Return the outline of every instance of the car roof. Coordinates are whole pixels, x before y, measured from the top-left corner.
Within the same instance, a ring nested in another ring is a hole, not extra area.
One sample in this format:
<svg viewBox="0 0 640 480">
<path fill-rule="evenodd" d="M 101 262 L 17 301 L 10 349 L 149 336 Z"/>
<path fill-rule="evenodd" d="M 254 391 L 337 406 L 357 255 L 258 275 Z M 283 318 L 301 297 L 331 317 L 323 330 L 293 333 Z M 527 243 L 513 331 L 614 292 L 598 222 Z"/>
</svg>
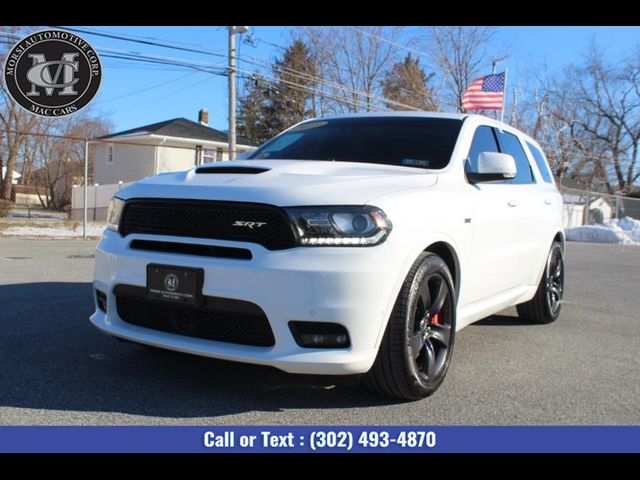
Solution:
<svg viewBox="0 0 640 480">
<path fill-rule="evenodd" d="M 305 121 L 300 123 L 305 123 L 311 121 L 357 118 L 428 118 L 451 119 L 459 120 L 472 119 L 476 121 L 499 129 L 503 128 L 508 131 L 515 132 L 523 136 L 525 140 L 532 143 L 540 148 L 538 143 L 530 136 L 521 130 L 506 123 L 484 115 L 466 113 L 446 112 L 408 111 L 386 111 L 384 112 L 367 112 L 344 114 L 332 115 L 314 118 Z"/>
<path fill-rule="evenodd" d="M 470 115 L 469 114 L 463 113 L 430 112 L 421 111 L 387 111 L 383 112 L 366 112 L 334 115 L 319 117 L 312 120 L 323 120 L 370 117 L 380 117 L 384 118 L 399 117 L 437 118 L 454 119 L 462 120 Z"/>
<path fill-rule="evenodd" d="M 357 118 L 392 118 L 396 117 L 400 118 L 404 117 L 421 118 L 431 118 L 450 119 L 463 120 L 467 118 L 473 118 L 479 121 L 485 121 L 493 126 L 499 128 L 503 126 L 508 128 L 517 130 L 516 128 L 498 120 L 484 115 L 465 113 L 445 112 L 409 111 L 386 111 L 382 112 L 366 112 L 346 114 L 330 115 L 311 119 L 306 121 Z"/>
</svg>

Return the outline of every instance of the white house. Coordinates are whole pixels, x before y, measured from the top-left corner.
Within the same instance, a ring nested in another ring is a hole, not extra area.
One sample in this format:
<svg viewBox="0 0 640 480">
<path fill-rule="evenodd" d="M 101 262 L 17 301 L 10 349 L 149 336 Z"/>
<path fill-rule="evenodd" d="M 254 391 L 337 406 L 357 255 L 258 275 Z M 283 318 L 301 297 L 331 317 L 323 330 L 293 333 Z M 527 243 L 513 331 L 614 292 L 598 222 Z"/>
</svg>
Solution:
<svg viewBox="0 0 640 480">
<path fill-rule="evenodd" d="M 590 203 L 590 219 L 592 223 L 604 223 L 610 221 L 613 216 L 614 212 L 614 208 L 608 200 L 603 197 L 599 197 Z"/>
<path fill-rule="evenodd" d="M 563 193 L 564 207 L 564 222 L 565 228 L 570 228 L 582 226 L 586 220 L 585 206 L 586 202 L 586 197 L 582 194 Z M 605 223 L 611 220 L 615 215 L 615 208 L 609 200 L 603 197 L 599 197 L 589 202 L 589 224 L 594 224 Z M 591 194 L 597 195 L 595 192 Z"/>
<path fill-rule="evenodd" d="M 208 126 L 208 113 L 205 109 L 199 111 L 199 123 L 183 118 L 177 118 L 100 137 L 91 142 L 94 153 L 94 180 L 100 185 L 134 181 L 164 172 L 185 170 L 197 165 L 228 159 L 228 134 Z M 254 150 L 257 145 L 242 137 L 237 137 L 237 154 Z"/>
<path fill-rule="evenodd" d="M 13 184 L 17 184 L 20 177 L 22 176 L 18 172 L 12 171 L 12 179 L 11 183 Z M 0 179 L 4 179 L 6 173 L 7 167 L 2 166 L 2 169 Z"/>
</svg>

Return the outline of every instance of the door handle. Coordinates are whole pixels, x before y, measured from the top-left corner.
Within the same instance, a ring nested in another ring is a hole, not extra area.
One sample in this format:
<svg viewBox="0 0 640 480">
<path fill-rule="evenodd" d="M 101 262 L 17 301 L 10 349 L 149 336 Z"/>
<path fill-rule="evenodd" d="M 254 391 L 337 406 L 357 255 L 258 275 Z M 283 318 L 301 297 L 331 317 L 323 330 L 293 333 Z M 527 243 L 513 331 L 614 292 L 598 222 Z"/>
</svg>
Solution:
<svg viewBox="0 0 640 480">
<path fill-rule="evenodd" d="M 546 205 L 550 205 L 554 202 L 550 199 L 545 199 L 544 202 Z"/>
<path fill-rule="evenodd" d="M 508 206 L 511 207 L 516 207 L 518 204 L 519 203 L 515 200 L 509 200 L 508 202 Z"/>
</svg>

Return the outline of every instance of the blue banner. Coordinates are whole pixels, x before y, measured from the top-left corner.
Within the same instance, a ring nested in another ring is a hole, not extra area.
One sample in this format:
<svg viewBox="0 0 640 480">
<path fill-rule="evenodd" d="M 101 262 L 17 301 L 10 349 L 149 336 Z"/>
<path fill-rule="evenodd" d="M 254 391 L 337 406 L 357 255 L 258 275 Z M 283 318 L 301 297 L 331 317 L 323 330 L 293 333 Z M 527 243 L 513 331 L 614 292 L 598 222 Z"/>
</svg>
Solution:
<svg viewBox="0 0 640 480">
<path fill-rule="evenodd" d="M 605 426 L 521 426 L 453 426 L 439 427 L 405 426 L 401 427 L 277 426 L 145 427 L 123 426 L 101 427 L 89 426 L 85 427 L 9 426 L 0 428 L 0 453 L 150 453 L 154 452 L 197 453 L 275 453 L 346 452 L 363 453 L 367 452 L 448 453 L 636 453 L 640 453 L 640 426 L 611 427 Z"/>
</svg>

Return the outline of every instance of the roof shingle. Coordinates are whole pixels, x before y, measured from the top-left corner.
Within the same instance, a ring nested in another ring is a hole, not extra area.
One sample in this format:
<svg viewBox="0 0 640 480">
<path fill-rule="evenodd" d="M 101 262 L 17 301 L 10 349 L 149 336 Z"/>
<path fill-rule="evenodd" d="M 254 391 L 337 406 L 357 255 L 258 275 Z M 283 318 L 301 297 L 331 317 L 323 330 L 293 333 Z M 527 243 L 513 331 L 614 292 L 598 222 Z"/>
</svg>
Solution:
<svg viewBox="0 0 640 480">
<path fill-rule="evenodd" d="M 184 118 L 175 118 L 169 120 L 114 133 L 99 137 L 99 139 L 107 139 L 122 136 L 152 134 L 182 138 L 187 138 L 220 142 L 224 143 L 228 142 L 228 134 L 218 130 Z M 257 146 L 255 143 L 241 136 L 237 136 L 237 143 L 241 145 L 253 146 Z"/>
</svg>

